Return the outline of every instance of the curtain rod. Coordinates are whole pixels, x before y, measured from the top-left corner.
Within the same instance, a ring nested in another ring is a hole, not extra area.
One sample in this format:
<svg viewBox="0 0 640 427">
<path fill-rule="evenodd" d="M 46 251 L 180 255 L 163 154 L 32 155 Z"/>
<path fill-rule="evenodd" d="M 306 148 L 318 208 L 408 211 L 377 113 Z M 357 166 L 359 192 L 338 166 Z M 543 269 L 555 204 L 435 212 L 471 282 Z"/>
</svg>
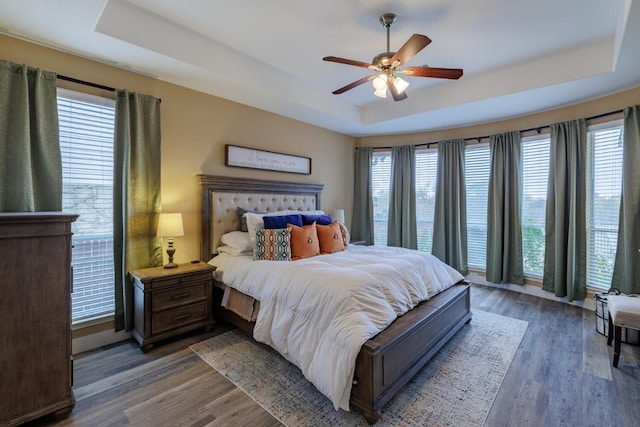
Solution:
<svg viewBox="0 0 640 427">
<path fill-rule="evenodd" d="M 58 79 L 87 86 L 103 90 L 114 92 L 116 91 L 116 89 L 111 87 L 94 83 L 62 75 L 57 75 Z"/>
<path fill-rule="evenodd" d="M 61 80 L 62 80 L 83 85 L 107 91 L 116 92 L 115 88 L 103 85 L 82 80 L 62 75 L 57 75 L 56 77 Z M 161 103 L 163 101 L 160 99 L 157 100 Z"/>
<path fill-rule="evenodd" d="M 617 110 L 592 116 L 585 118 L 586 121 L 589 121 L 621 113 L 625 110 L 622 109 Z M 536 131 L 539 135 L 543 129 L 550 128 L 550 125 L 546 125 L 542 126 L 536 127 L 521 130 L 518 132 L 523 133 L 534 131 Z M 487 136 L 473 137 L 464 138 L 464 141 L 471 141 L 475 140 L 479 143 L 483 139 L 487 139 L 491 137 L 488 134 Z M 436 145 L 439 143 L 436 141 L 434 142 L 415 144 L 415 147 L 427 146 L 428 149 L 432 145 Z M 394 148 L 390 146 L 391 147 L 373 147 L 374 149 L 381 150 L 388 150 Z"/>
</svg>

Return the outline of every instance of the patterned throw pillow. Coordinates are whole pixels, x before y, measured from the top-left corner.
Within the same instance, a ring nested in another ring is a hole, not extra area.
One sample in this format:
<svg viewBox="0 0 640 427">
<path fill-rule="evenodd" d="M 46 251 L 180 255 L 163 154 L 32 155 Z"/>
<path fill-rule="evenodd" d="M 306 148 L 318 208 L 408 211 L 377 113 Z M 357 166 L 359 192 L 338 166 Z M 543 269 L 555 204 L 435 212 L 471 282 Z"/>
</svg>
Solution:
<svg viewBox="0 0 640 427">
<path fill-rule="evenodd" d="M 345 250 L 344 242 L 339 221 L 335 221 L 328 225 L 317 225 L 317 230 L 321 255 L 322 254 L 328 254 Z"/>
<path fill-rule="evenodd" d="M 256 229 L 256 250 L 254 256 L 255 260 L 290 261 L 291 261 L 291 232 L 289 228 L 282 229 Z"/>
</svg>

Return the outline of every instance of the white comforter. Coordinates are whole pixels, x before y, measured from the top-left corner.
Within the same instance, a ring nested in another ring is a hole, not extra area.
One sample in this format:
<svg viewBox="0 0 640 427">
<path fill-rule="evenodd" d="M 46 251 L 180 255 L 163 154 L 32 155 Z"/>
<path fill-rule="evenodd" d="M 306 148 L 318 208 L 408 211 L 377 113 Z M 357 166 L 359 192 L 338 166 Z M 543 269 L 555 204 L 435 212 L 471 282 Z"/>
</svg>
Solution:
<svg viewBox="0 0 640 427">
<path fill-rule="evenodd" d="M 349 401 L 356 358 L 364 342 L 388 326 L 396 317 L 405 313 L 419 303 L 444 290 L 462 279 L 462 275 L 430 254 L 400 248 L 351 245 L 346 251 L 291 262 L 273 261 L 254 261 L 249 257 L 234 257 L 222 254 L 209 262 L 218 267 L 216 274 L 221 281 L 259 300 L 260 307 L 254 331 L 254 338 L 271 346 L 301 369 L 307 379 L 332 401 L 335 408 L 349 409 Z"/>
</svg>

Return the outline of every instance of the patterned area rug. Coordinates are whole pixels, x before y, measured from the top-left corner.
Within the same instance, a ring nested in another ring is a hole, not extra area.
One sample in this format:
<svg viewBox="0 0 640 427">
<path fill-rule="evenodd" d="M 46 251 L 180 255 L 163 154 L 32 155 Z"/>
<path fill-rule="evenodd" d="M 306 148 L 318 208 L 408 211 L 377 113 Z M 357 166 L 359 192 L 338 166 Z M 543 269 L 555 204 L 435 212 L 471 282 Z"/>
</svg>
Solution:
<svg viewBox="0 0 640 427">
<path fill-rule="evenodd" d="M 378 426 L 482 426 L 528 326 L 528 322 L 481 311 L 474 310 L 472 322 L 462 328 L 383 409 Z M 359 411 L 336 411 L 329 400 L 304 378 L 299 369 L 287 361 L 269 347 L 254 341 L 238 330 L 233 330 L 189 347 L 205 361 L 247 394 L 286 426 L 368 426 Z"/>
</svg>

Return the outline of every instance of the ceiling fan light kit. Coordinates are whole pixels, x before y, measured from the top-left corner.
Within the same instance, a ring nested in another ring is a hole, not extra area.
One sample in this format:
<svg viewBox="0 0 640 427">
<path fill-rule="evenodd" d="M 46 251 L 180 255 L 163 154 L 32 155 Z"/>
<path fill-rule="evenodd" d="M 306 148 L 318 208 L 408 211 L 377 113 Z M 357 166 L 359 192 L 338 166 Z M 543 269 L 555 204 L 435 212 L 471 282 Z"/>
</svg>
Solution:
<svg viewBox="0 0 640 427">
<path fill-rule="evenodd" d="M 397 52 L 390 51 L 390 28 L 396 19 L 396 15 L 392 13 L 386 13 L 380 16 L 380 21 L 387 31 L 387 51 L 376 55 L 370 63 L 329 56 L 322 58 L 326 61 L 339 63 L 366 68 L 377 72 L 377 74 L 366 76 L 332 92 L 334 94 L 341 94 L 366 82 L 372 80 L 375 95 L 382 98 L 386 98 L 387 88 L 396 102 L 408 98 L 405 92 L 410 83 L 401 78 L 396 74 L 403 74 L 408 77 L 431 77 L 436 78 L 459 79 L 463 74 L 463 69 L 443 68 L 435 68 L 426 66 L 418 67 L 401 67 L 432 41 L 426 36 L 414 33 Z"/>
</svg>

